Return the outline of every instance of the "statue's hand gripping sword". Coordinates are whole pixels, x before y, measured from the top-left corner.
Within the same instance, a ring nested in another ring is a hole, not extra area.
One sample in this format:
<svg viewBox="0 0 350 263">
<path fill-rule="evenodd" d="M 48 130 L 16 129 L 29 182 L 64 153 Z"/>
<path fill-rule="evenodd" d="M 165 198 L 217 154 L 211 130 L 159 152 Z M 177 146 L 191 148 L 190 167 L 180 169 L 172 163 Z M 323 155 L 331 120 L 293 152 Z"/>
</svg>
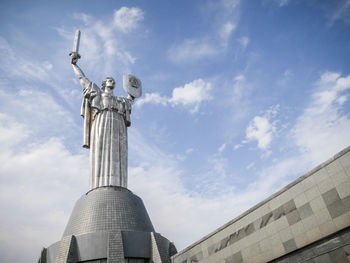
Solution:
<svg viewBox="0 0 350 263">
<path fill-rule="evenodd" d="M 77 52 L 79 52 L 80 36 L 80 30 L 76 30 L 75 35 L 73 47 L 73 51 L 69 53 L 69 56 L 71 56 L 71 62 L 72 64 L 76 64 L 78 60 L 79 59 L 81 58 L 80 54 Z"/>
</svg>

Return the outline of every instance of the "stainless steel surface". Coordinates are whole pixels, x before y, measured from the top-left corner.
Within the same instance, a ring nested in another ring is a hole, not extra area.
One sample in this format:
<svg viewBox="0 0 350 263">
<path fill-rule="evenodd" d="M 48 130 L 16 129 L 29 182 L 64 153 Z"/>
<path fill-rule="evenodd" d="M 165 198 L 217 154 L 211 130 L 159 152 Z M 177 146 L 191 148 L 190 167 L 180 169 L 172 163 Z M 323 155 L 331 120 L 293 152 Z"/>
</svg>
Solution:
<svg viewBox="0 0 350 263">
<path fill-rule="evenodd" d="M 127 187 L 127 164 L 128 154 L 127 127 L 131 125 L 130 116 L 134 98 L 141 96 L 141 81 L 134 76 L 130 75 L 126 78 L 129 94 L 128 98 L 115 96 L 113 93 L 115 86 L 114 78 L 108 77 L 103 81 L 101 89 L 93 82 L 86 78 L 83 72 L 77 64 L 80 55 L 78 54 L 80 37 L 80 31 L 76 30 L 73 52 L 70 53 L 72 66 L 75 74 L 83 88 L 83 99 L 81 113 L 84 119 L 84 126 L 83 147 L 90 149 L 90 190 L 102 186 L 118 186 Z"/>
</svg>

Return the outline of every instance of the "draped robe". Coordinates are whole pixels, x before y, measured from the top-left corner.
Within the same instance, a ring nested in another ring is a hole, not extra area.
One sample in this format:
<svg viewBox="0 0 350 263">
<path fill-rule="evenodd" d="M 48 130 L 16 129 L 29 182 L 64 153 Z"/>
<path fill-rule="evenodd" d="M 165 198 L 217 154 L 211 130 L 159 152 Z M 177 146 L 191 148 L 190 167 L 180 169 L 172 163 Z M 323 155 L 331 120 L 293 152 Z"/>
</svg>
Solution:
<svg viewBox="0 0 350 263">
<path fill-rule="evenodd" d="M 90 82 L 84 89 L 84 98 L 82 106 L 82 114 L 85 119 L 84 130 L 84 147 L 90 148 L 90 190 L 102 186 L 118 186 L 127 187 L 127 160 L 128 156 L 127 133 L 127 126 L 130 126 L 130 114 L 132 101 L 126 98 L 118 97 L 99 89 L 95 83 Z"/>
</svg>

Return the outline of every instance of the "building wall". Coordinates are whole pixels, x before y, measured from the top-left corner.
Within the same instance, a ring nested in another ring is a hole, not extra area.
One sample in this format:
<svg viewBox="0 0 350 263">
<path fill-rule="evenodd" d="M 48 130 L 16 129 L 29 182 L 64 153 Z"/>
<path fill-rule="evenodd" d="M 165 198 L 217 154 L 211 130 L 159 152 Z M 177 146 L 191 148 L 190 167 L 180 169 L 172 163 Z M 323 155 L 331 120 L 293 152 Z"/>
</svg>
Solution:
<svg viewBox="0 0 350 263">
<path fill-rule="evenodd" d="M 344 150 L 287 186 L 280 191 L 251 209 L 172 257 L 173 263 L 216 262 L 234 263 L 239 262 L 266 262 L 276 259 L 314 243 L 350 226 L 350 146 Z"/>
<path fill-rule="evenodd" d="M 301 262 L 310 263 L 346 263 L 350 262 L 350 227 L 345 229 L 337 232 L 329 236 L 302 248 L 294 251 L 274 260 L 270 261 L 270 263 L 297 263 Z"/>
</svg>

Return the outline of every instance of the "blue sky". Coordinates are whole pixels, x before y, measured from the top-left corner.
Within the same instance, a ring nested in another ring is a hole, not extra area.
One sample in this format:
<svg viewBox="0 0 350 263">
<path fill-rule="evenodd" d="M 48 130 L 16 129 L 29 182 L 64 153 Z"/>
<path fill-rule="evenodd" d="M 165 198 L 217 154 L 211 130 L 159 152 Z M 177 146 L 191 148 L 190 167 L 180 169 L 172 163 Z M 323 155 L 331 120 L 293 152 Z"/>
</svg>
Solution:
<svg viewBox="0 0 350 263">
<path fill-rule="evenodd" d="M 245 1 L 236 0 L 168 1 L 115 1 L 2 1 L 0 5 L 0 152 L 1 164 L 0 179 L 0 254 L 1 262 L 26 262 L 38 260 L 40 249 L 60 239 L 74 203 L 88 188 L 88 152 L 81 148 L 82 136 L 82 120 L 79 114 L 82 94 L 80 85 L 74 78 L 68 55 L 72 48 L 75 29 L 81 29 L 80 65 L 89 79 L 99 84 L 107 76 L 113 76 L 117 81 L 116 95 L 127 96 L 122 88 L 122 75 L 131 73 L 139 77 L 143 84 L 143 96 L 136 101 L 132 114 L 132 125 L 129 129 L 129 188 L 143 199 L 156 230 L 174 242 L 178 249 L 182 249 L 232 219 L 346 147 L 350 144 L 350 0 L 319 1 L 277 0 Z"/>
</svg>

